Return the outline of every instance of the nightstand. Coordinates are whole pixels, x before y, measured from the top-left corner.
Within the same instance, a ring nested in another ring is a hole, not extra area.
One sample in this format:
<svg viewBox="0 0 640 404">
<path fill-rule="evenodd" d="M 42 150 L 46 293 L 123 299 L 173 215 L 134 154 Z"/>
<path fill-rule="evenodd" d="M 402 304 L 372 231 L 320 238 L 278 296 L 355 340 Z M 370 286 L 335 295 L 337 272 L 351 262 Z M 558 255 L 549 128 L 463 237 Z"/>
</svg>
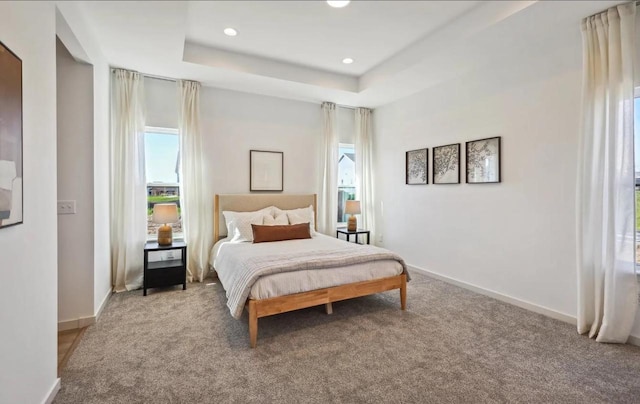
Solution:
<svg viewBox="0 0 640 404">
<path fill-rule="evenodd" d="M 367 244 L 370 244 L 370 231 L 365 229 L 358 229 L 354 231 L 349 231 L 346 227 L 344 228 L 338 228 L 337 230 L 336 237 L 340 239 L 340 234 L 344 234 L 346 238 L 346 241 L 349 242 L 350 241 L 350 237 L 351 235 L 355 235 L 355 242 L 358 243 L 358 235 L 361 234 L 366 234 L 367 236 Z"/>
<path fill-rule="evenodd" d="M 145 244 L 144 249 L 144 267 L 143 290 L 143 295 L 146 296 L 148 288 L 164 287 L 182 284 L 184 290 L 186 290 L 186 274 L 187 246 L 184 241 L 174 241 L 171 245 L 165 246 L 161 246 L 155 241 L 150 241 Z M 161 261 L 155 261 L 149 262 L 149 252 L 158 251 L 169 251 L 172 250 L 181 250 L 181 258 Z"/>
</svg>

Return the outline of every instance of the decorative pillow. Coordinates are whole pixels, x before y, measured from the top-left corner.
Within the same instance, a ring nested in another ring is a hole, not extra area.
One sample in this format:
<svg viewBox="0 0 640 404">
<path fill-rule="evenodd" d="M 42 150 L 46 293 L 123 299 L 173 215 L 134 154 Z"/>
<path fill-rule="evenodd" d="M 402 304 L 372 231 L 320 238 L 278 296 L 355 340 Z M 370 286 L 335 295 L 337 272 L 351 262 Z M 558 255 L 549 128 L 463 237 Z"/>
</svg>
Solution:
<svg viewBox="0 0 640 404">
<path fill-rule="evenodd" d="M 255 243 L 279 241 L 299 239 L 307 239 L 311 238 L 310 229 L 308 223 L 301 223 L 303 224 L 285 225 L 252 225 L 253 235 L 253 242 Z"/>
<path fill-rule="evenodd" d="M 264 215 L 263 219 L 263 225 L 288 225 L 289 221 L 287 215 L 283 213 L 281 213 L 274 218 L 272 215 Z"/>
<path fill-rule="evenodd" d="M 294 213 L 288 212 L 287 215 L 289 224 L 294 225 L 300 224 L 302 223 L 306 223 L 310 225 L 310 222 L 308 217 L 304 216 Z"/>
<path fill-rule="evenodd" d="M 315 233 L 315 217 L 314 213 L 313 204 L 308 207 L 290 210 L 282 210 L 274 206 L 274 214 L 286 213 L 289 218 L 289 223 L 292 224 L 289 214 L 294 214 L 304 218 L 304 222 L 308 222 L 310 225 L 310 232 L 313 237 Z"/>
<path fill-rule="evenodd" d="M 243 212 L 223 211 L 227 227 L 227 237 L 231 239 L 230 242 L 235 242 L 252 241 L 252 235 L 251 224 L 257 224 L 261 225 L 263 222 L 263 216 L 271 211 L 271 208 L 266 208 L 262 210 L 253 212 Z"/>
</svg>

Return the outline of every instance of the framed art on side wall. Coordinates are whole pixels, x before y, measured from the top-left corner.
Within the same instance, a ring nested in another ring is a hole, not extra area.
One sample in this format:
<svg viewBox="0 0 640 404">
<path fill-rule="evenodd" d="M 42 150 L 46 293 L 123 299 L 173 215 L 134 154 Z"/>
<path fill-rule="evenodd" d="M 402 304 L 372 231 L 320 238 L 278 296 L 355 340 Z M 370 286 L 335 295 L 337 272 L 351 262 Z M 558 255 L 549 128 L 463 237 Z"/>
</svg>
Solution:
<svg viewBox="0 0 640 404">
<path fill-rule="evenodd" d="M 460 143 L 442 146 L 432 148 L 433 154 L 432 158 L 433 166 L 433 184 L 460 184 Z"/>
<path fill-rule="evenodd" d="M 428 148 L 407 151 L 405 156 L 406 174 L 405 183 L 408 185 L 421 185 L 428 184 Z"/>
<path fill-rule="evenodd" d="M 283 152 L 269 151 L 250 150 L 250 191 L 266 191 L 279 192 L 283 191 Z"/>
<path fill-rule="evenodd" d="M 501 137 L 489 138 L 466 142 L 466 182 L 470 184 L 479 183 L 497 183 L 501 182 Z"/>
<path fill-rule="evenodd" d="M 0 41 L 0 228 L 21 224 L 23 220 L 23 171 L 22 154 L 23 150 L 22 137 L 22 60 Z"/>
</svg>

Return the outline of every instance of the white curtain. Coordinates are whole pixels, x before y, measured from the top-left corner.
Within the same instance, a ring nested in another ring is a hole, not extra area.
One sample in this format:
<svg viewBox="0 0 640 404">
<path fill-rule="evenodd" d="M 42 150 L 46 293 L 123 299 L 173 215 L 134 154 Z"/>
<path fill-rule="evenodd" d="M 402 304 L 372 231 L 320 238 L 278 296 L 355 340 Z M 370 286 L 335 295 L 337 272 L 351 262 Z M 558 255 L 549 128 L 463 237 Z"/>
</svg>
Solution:
<svg viewBox="0 0 640 404">
<path fill-rule="evenodd" d="M 113 75 L 111 122 L 111 210 L 110 214 L 111 228 L 112 279 L 116 292 L 141 288 L 143 279 L 143 248 L 146 241 L 146 189 L 144 153 L 144 129 L 145 125 L 143 77 L 138 73 L 115 68 Z"/>
<path fill-rule="evenodd" d="M 332 103 L 326 102 L 322 104 L 323 128 L 323 132 L 324 142 L 322 151 L 323 163 L 321 185 L 322 188 L 319 200 L 318 221 L 319 232 L 332 236 L 336 234 L 337 223 L 338 173 L 338 162 L 339 144 L 336 114 L 336 106 Z"/>
<path fill-rule="evenodd" d="M 355 139 L 356 171 L 356 199 L 360 201 L 361 205 L 361 218 L 358 223 L 360 227 L 370 230 L 371 243 L 375 244 L 376 237 L 375 214 L 373 156 L 373 142 L 371 110 L 366 108 L 357 108 L 355 111 L 355 126 L 356 130 Z"/>
<path fill-rule="evenodd" d="M 633 324 L 638 301 L 635 267 L 634 171 L 633 150 L 633 117 L 634 89 L 633 72 L 635 4 L 626 4 L 609 9 L 605 12 L 585 19 L 582 24 L 583 44 L 583 111 L 577 200 L 578 216 L 578 332 L 587 333 L 600 342 L 626 342 Z"/>
<path fill-rule="evenodd" d="M 188 281 L 203 281 L 208 271 L 208 256 L 212 241 L 211 229 L 212 221 L 212 198 L 208 192 L 208 186 L 206 182 L 202 135 L 200 129 L 200 83 L 180 80 L 177 82 L 179 97 L 179 117 L 181 188 L 181 214 L 187 248 L 187 263 Z"/>
</svg>

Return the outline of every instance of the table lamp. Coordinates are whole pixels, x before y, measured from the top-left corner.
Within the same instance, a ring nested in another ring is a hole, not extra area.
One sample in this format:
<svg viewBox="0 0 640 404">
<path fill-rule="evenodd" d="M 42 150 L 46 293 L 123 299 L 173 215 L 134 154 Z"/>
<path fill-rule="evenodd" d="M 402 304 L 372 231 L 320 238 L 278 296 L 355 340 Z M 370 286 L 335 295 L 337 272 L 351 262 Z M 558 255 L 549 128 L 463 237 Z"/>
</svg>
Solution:
<svg viewBox="0 0 640 404">
<path fill-rule="evenodd" d="M 348 222 L 347 231 L 357 231 L 357 220 L 355 215 L 361 213 L 360 201 L 352 200 L 347 200 L 346 202 L 345 213 L 350 215 Z"/>
<path fill-rule="evenodd" d="M 174 203 L 172 204 L 155 204 L 153 208 L 153 215 L 152 220 L 154 223 L 163 225 L 158 229 L 157 238 L 158 245 L 164 246 L 172 244 L 172 227 L 167 223 L 174 223 L 178 221 L 177 205 Z"/>
</svg>

